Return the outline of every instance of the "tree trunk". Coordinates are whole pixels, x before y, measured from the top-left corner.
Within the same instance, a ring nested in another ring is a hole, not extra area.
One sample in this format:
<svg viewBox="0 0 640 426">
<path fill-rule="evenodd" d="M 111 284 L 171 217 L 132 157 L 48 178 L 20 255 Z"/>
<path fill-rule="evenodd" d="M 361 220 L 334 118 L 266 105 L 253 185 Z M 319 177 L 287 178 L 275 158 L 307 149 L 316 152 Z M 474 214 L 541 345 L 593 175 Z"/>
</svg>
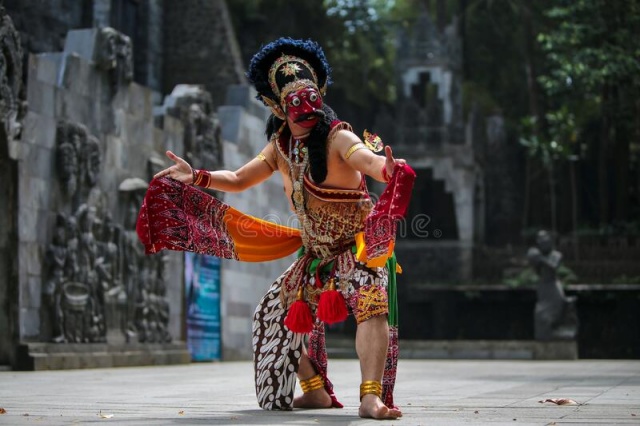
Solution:
<svg viewBox="0 0 640 426">
<path fill-rule="evenodd" d="M 440 31 L 441 32 L 443 32 L 446 26 L 447 21 L 446 10 L 446 0 L 436 0 L 436 4 L 437 24 Z"/>
<path fill-rule="evenodd" d="M 537 82 L 537 74 L 534 59 L 535 34 L 534 33 L 532 12 L 529 6 L 523 4 L 522 12 L 524 31 L 524 49 L 525 67 L 527 78 L 527 84 L 529 103 L 529 113 L 535 120 L 533 128 L 533 135 L 540 140 L 542 133 L 543 116 L 539 107 L 539 88 Z M 525 197 L 523 209 L 523 225 L 526 229 L 529 221 L 531 205 L 531 198 L 534 192 L 534 184 L 535 180 L 533 175 L 535 171 L 532 159 L 527 159 L 525 183 Z M 539 185 L 541 190 L 545 185 Z"/>
<path fill-rule="evenodd" d="M 430 16 L 432 13 L 431 0 L 422 0 L 422 2 L 426 8 L 427 11 Z"/>
<path fill-rule="evenodd" d="M 533 19 L 531 9 L 526 5 L 522 7 L 523 16 L 523 20 L 525 35 L 525 63 L 527 78 L 527 82 L 530 114 L 536 119 L 534 130 L 535 136 L 540 136 L 543 120 L 539 105 L 539 88 L 537 82 L 537 73 L 534 61 L 535 43 L 535 35 L 533 27 Z"/>
<path fill-rule="evenodd" d="M 634 132 L 633 139 L 633 145 L 640 148 L 640 97 L 636 98 L 635 109 Z M 636 159 L 635 168 L 635 178 L 633 182 L 633 193 L 640 194 L 640 161 Z M 636 198 L 636 203 L 640 203 L 640 199 Z M 636 205 L 637 210 L 639 206 Z"/>
<path fill-rule="evenodd" d="M 471 78 L 470 72 L 467 59 L 468 57 L 467 48 L 468 50 L 467 33 L 467 27 L 466 29 L 467 21 L 466 14 L 467 12 L 468 0 L 459 0 L 459 31 L 462 47 L 462 66 L 463 80 L 467 80 Z"/>
<path fill-rule="evenodd" d="M 577 261 L 579 260 L 579 247 L 577 234 L 578 224 L 578 202 L 577 198 L 578 194 L 576 174 L 576 164 L 577 156 L 573 156 L 570 160 L 570 176 L 571 196 L 572 242 L 574 260 Z"/>
<path fill-rule="evenodd" d="M 626 222 L 629 218 L 629 193 L 630 175 L 629 171 L 630 167 L 630 144 L 633 137 L 634 115 L 633 117 L 635 99 L 631 99 L 628 93 L 623 91 L 622 85 L 617 87 L 616 106 L 618 111 L 615 122 L 614 160 L 615 164 L 615 219 L 619 222 Z"/>
<path fill-rule="evenodd" d="M 531 192 L 531 178 L 532 160 L 531 156 L 527 154 L 525 166 L 525 191 L 523 203 L 522 228 L 523 230 L 527 228 L 529 223 L 529 219 Z"/>
<path fill-rule="evenodd" d="M 556 196 L 555 185 L 554 168 L 554 164 L 552 159 L 551 159 L 547 168 L 549 188 L 550 199 L 550 203 L 551 227 L 554 237 L 558 236 L 557 235 L 557 219 Z"/>
<path fill-rule="evenodd" d="M 609 208 L 607 164 L 608 148 L 610 141 L 610 122 L 608 110 L 609 98 L 609 87 L 604 84 L 602 91 L 602 116 L 601 135 L 599 143 L 598 162 L 598 183 L 599 205 L 599 219 L 600 225 L 606 225 L 609 221 Z"/>
</svg>

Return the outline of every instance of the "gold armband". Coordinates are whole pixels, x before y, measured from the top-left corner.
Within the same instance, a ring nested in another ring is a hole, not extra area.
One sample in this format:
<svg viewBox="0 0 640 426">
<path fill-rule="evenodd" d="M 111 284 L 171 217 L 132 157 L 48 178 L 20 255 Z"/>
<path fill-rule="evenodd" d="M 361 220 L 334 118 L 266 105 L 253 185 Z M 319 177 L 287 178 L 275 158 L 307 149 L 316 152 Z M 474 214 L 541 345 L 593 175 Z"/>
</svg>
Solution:
<svg viewBox="0 0 640 426">
<path fill-rule="evenodd" d="M 360 149 L 363 149 L 367 147 L 361 142 L 356 142 L 358 143 L 353 144 L 347 151 L 344 156 L 345 160 L 349 158 L 353 153 Z"/>
<path fill-rule="evenodd" d="M 267 158 L 261 151 L 255 158 L 266 163 L 272 171 L 272 172 L 275 171 L 274 167 L 271 165 L 267 159 Z"/>
</svg>

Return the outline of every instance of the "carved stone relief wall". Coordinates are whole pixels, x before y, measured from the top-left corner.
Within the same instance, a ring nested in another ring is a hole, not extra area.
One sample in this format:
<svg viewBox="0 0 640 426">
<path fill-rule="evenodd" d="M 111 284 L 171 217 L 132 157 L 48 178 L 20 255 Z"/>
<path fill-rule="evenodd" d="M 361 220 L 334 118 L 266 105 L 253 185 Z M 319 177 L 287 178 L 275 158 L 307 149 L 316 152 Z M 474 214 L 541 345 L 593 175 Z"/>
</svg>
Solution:
<svg viewBox="0 0 640 426">
<path fill-rule="evenodd" d="M 70 31 L 63 53 L 32 55 L 29 60 L 28 87 L 29 106 L 23 137 L 24 158 L 19 171 L 21 191 L 18 206 L 19 228 L 25 230 L 19 239 L 20 289 L 25 296 L 20 299 L 20 341 L 67 343 L 167 343 L 180 338 L 182 307 L 182 257 L 177 254 L 146 256 L 135 232 L 137 214 L 154 168 L 149 166 L 151 158 L 159 158 L 167 148 L 183 155 L 184 126 L 172 121 L 163 130 L 155 126 L 150 90 L 132 83 L 132 53 L 129 38 L 109 28 Z"/>
<path fill-rule="evenodd" d="M 78 353 L 114 344 L 133 343 L 123 352 L 134 353 L 136 347 L 175 347 L 182 336 L 183 256 L 177 252 L 154 258 L 143 256 L 140 247 L 135 245 L 133 213 L 139 206 L 148 182 L 153 174 L 168 165 L 164 153 L 168 148 L 180 156 L 190 156 L 195 167 L 210 169 L 236 168 L 257 154 L 264 143 L 264 121 L 268 112 L 243 85 L 241 100 L 229 102 L 228 84 L 246 82 L 238 48 L 224 1 L 214 1 L 204 7 L 171 2 L 129 2 L 141 11 L 132 25 L 124 25 L 112 8 L 113 1 L 43 2 L 36 0 L 3 1 L 14 20 L 26 53 L 3 49 L 4 82 L 27 83 L 13 92 L 20 101 L 9 109 L 13 114 L 0 133 L 12 133 L 14 141 L 0 140 L 0 181 L 16 186 L 0 193 L 0 247 L 15 264 L 0 264 L 0 273 L 15 289 L 9 310 L 0 280 L 0 365 L 3 361 L 3 349 L 45 350 L 69 353 L 68 344 Z M 224 264 L 222 314 L 230 320 L 222 324 L 226 357 L 250 359 L 250 316 L 264 289 L 254 283 L 275 276 L 288 266 L 288 260 L 264 265 Z M 282 182 L 275 176 L 272 182 L 241 196 L 233 194 L 230 203 L 265 218 L 278 212 L 278 218 L 286 218 L 286 199 L 280 212 L 272 202 L 281 195 Z M 136 83 L 143 82 L 154 90 L 173 87 L 184 81 L 203 85 L 180 95 L 172 110 L 157 111 L 162 95 Z M 68 357 L 61 361 L 40 356 L 30 359 L 46 368 L 77 368 L 82 365 Z M 174 351 L 162 354 L 161 363 L 184 356 Z M 229 104 L 223 119 L 217 120 L 214 109 Z M 19 50 L 20 43 L 7 37 L 7 43 Z M 3 19 L 2 34 L 8 28 Z M 79 255 L 80 245 L 87 251 Z"/>
<path fill-rule="evenodd" d="M 22 50 L 19 37 L 11 19 L 7 14 L 4 7 L 0 6 L 0 183 L 0 328 L 0 365 L 10 363 L 13 355 L 11 350 L 17 329 L 15 320 L 16 314 L 17 286 L 15 249 L 17 237 L 16 223 L 17 191 L 17 152 L 20 142 L 23 120 L 26 107 L 22 79 L 23 68 L 22 61 Z"/>
<path fill-rule="evenodd" d="M 19 140 L 22 126 L 21 122 L 26 111 L 25 97 L 22 78 L 23 72 L 22 58 L 23 53 L 19 37 L 11 19 L 7 14 L 4 7 L 0 6 L 0 120 L 2 124 L 0 128 L 3 143 L 1 149 L 6 152 L 9 143 Z"/>
<path fill-rule="evenodd" d="M 106 195 L 97 185 L 102 162 L 99 139 L 89 133 L 84 125 L 63 120 L 58 122 L 56 135 L 56 169 L 61 189 L 61 199 L 52 237 L 46 256 L 48 263 L 43 274 L 44 322 L 50 324 L 50 338 L 52 342 L 65 343 L 107 342 L 107 330 L 121 332 L 126 342 L 135 341 L 142 343 L 170 342 L 172 337 L 168 329 L 169 317 L 169 304 L 166 299 L 165 260 L 164 256 L 145 256 L 135 233 L 137 213 L 147 186 L 146 180 L 139 178 L 127 178 L 117 187 L 124 212 L 124 224 L 114 222 L 112 214 L 99 203 L 92 205 L 92 199 L 99 199 Z"/>
</svg>

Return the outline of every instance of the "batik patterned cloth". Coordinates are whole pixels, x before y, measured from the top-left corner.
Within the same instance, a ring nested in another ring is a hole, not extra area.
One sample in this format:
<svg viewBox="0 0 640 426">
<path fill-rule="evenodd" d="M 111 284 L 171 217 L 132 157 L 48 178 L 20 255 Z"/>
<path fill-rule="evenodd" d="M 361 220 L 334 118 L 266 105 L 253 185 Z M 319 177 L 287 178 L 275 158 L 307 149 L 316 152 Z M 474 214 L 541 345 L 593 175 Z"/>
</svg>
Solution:
<svg viewBox="0 0 640 426">
<path fill-rule="evenodd" d="M 138 236 L 148 254 L 156 253 L 164 249 L 179 251 L 187 251 L 230 259 L 252 262 L 259 262 L 277 259 L 290 255 L 300 248 L 302 243 L 299 230 L 271 223 L 243 213 L 196 188 L 166 177 L 151 180 L 140 211 L 136 227 Z"/>
</svg>

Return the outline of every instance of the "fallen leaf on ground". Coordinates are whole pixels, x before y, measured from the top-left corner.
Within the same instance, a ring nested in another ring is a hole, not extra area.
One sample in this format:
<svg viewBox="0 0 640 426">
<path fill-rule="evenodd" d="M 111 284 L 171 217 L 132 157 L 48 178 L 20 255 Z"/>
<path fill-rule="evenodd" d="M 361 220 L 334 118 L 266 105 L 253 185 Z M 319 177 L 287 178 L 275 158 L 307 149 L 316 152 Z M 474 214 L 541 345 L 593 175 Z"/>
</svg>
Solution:
<svg viewBox="0 0 640 426">
<path fill-rule="evenodd" d="M 177 413 L 180 415 L 184 415 L 184 410 L 182 410 Z"/>
<path fill-rule="evenodd" d="M 549 398 L 538 402 L 543 403 L 549 402 L 558 405 L 580 405 L 579 403 L 571 399 L 563 398 Z"/>
<path fill-rule="evenodd" d="M 0 414 L 6 414 L 6 410 L 4 408 L 0 408 Z"/>
</svg>

